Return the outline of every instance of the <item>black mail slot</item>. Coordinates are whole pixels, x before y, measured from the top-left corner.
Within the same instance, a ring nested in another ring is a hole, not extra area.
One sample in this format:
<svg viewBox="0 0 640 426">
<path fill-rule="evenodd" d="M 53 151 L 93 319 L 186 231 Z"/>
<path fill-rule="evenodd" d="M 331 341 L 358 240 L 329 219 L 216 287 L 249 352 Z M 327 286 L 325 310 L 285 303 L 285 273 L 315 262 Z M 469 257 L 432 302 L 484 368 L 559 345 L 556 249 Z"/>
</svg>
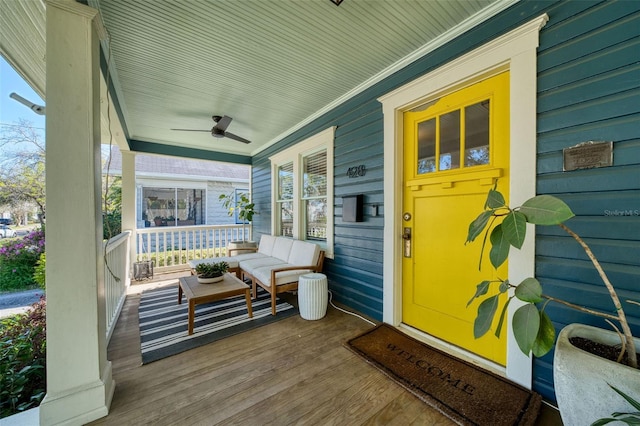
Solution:
<svg viewBox="0 0 640 426">
<path fill-rule="evenodd" d="M 343 222 L 363 222 L 363 194 L 359 194 L 352 196 L 347 196 L 343 197 L 343 211 L 342 216 Z"/>
</svg>

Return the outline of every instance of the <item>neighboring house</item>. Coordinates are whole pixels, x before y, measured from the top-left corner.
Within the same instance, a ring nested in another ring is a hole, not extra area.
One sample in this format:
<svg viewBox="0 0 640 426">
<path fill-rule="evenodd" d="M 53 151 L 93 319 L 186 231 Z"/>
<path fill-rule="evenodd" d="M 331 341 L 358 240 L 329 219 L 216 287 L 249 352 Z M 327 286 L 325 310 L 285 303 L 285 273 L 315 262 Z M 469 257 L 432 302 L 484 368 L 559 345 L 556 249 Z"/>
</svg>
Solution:
<svg viewBox="0 0 640 426">
<path fill-rule="evenodd" d="M 229 216 L 227 210 L 222 207 L 219 197 L 223 194 L 249 192 L 250 167 L 244 165 L 153 155 L 139 154 L 135 158 L 136 181 L 136 224 L 138 228 L 161 226 L 217 225 L 239 223 L 235 217 Z M 107 172 L 107 163 L 109 175 L 122 176 L 122 156 L 118 147 L 112 147 L 111 163 L 104 162 L 103 173 Z"/>
<path fill-rule="evenodd" d="M 253 219 L 254 235 L 281 234 L 318 241 L 328 250 L 324 268 L 335 301 L 375 319 L 410 330 L 422 340 L 443 342 L 446 351 L 488 366 L 553 400 L 552 353 L 533 362 L 520 353 L 513 339 L 472 338 L 468 320 L 476 314 L 464 306 L 473 294 L 479 246 L 464 244 L 468 225 L 482 207 L 488 190 L 496 184 L 516 205 L 536 194 L 553 194 L 565 200 L 578 216 L 569 225 L 588 240 L 626 299 L 640 299 L 640 216 L 637 212 L 640 195 L 640 2 L 633 1 L 520 1 L 458 33 L 441 46 L 420 54 L 409 63 L 301 124 L 293 131 L 250 155 L 220 154 L 217 158 L 251 165 L 251 192 L 260 214 Z M 85 10 L 73 16 L 66 6 L 55 9 L 57 21 L 47 24 L 47 31 L 65 33 L 69 21 L 75 23 L 74 52 L 92 52 L 89 58 L 74 61 L 83 71 L 68 65 L 64 59 L 47 54 L 47 114 L 76 126 L 68 131 L 62 124 L 47 131 L 47 157 L 53 166 L 46 178 L 60 184 L 47 204 L 48 226 L 62 227 L 47 244 L 61 249 L 46 261 L 53 294 L 47 311 L 48 355 L 48 392 L 40 413 L 46 419 L 75 415 L 84 420 L 106 415 L 113 389 L 103 332 L 95 265 L 100 265 L 100 245 L 94 241 L 95 222 L 75 227 L 76 218 L 90 218 L 94 212 L 91 165 L 93 126 L 76 124 L 76 107 L 63 101 L 72 87 L 87 117 L 97 105 L 73 79 L 79 78 L 91 88 L 100 73 L 89 65 L 97 56 L 98 42 L 88 29 L 93 23 Z M 611 309 L 598 277 L 574 241 L 555 229 L 540 227 L 520 251 L 513 250 L 507 272 L 514 283 L 534 273 L 552 296 L 572 296 L 573 301 L 598 310 Z M 602 167 L 571 170 L 565 166 L 564 150 L 589 141 L 613 141 L 613 159 Z M 132 138 L 125 142 L 139 152 L 211 158 L 218 154 Z M 606 327 L 600 320 L 554 304 L 547 308 L 558 330 L 568 323 L 581 322 Z M 317 164 L 314 173 L 327 180 L 322 193 L 290 192 L 289 187 L 303 186 L 308 164 Z M 362 194 L 362 221 L 345 220 L 344 199 Z M 634 334 L 640 336 L 640 307 L 628 306 L 627 315 Z M 123 200 L 137 190 L 124 159 Z M 70 46 L 54 37 L 47 42 L 62 55 Z M 307 223 L 322 223 L 325 231 L 309 236 Z M 123 206 L 123 214 L 134 219 L 135 208 Z M 412 240 L 410 250 L 404 249 L 403 234 Z M 151 188 L 142 198 L 158 197 Z M 63 82 L 65 88 L 49 85 L 50 81 Z M 80 156 L 67 156 L 70 150 L 80 150 Z M 72 299 L 75 310 L 65 309 Z M 71 160 L 76 168 L 64 170 Z M 410 7 L 413 2 L 392 2 Z M 79 191 L 65 191 L 65 184 Z M 310 204 L 310 209 L 291 208 Z"/>
</svg>

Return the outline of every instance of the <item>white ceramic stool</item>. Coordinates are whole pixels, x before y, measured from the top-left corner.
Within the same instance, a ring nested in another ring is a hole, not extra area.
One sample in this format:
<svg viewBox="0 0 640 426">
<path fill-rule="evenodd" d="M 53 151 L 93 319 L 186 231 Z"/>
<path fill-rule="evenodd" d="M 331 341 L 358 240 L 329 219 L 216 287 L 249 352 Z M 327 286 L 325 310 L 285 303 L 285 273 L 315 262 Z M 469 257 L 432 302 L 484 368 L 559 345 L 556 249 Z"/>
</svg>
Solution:
<svg viewBox="0 0 640 426">
<path fill-rule="evenodd" d="M 326 314 L 328 299 L 328 285 L 327 278 L 324 274 L 318 273 L 310 273 L 301 276 L 299 279 L 298 290 L 298 302 L 300 314 L 303 319 L 310 320 L 317 320 L 323 318 Z"/>
</svg>

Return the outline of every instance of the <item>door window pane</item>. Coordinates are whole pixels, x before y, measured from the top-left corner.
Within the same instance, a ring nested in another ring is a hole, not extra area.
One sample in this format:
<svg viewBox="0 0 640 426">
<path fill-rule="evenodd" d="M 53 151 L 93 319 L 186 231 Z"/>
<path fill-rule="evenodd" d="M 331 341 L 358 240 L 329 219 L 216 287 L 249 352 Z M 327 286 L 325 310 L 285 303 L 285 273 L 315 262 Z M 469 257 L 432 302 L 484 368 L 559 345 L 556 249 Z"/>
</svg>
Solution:
<svg viewBox="0 0 640 426">
<path fill-rule="evenodd" d="M 460 110 L 456 110 L 440 116 L 440 155 L 439 170 L 448 170 L 460 168 Z"/>
<path fill-rule="evenodd" d="M 435 118 L 424 121 L 418 124 L 418 155 L 417 174 L 423 174 L 436 171 L 435 163 L 436 143 L 436 123 Z"/>
<path fill-rule="evenodd" d="M 481 102 L 465 107 L 465 167 L 489 164 L 489 136 L 490 104 L 489 99 Z"/>
</svg>

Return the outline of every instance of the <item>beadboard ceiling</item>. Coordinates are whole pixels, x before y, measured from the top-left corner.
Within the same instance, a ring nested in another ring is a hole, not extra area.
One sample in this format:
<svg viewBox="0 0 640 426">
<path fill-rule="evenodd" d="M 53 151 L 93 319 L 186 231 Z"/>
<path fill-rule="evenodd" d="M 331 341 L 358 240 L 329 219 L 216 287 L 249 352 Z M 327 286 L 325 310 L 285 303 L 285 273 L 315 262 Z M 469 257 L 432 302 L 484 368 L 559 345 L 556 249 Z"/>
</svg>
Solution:
<svg viewBox="0 0 640 426">
<path fill-rule="evenodd" d="M 110 63 L 109 72 L 128 138 L 132 140 L 243 155 L 253 155 L 365 88 L 512 4 L 514 0 L 345 0 L 337 7 L 329 0 L 188 0 L 174 1 L 86 0 L 89 6 L 99 9 L 109 36 L 109 43 L 102 44 Z M 171 128 L 208 129 L 214 126 L 211 115 L 227 115 L 234 118 L 227 130 L 253 142 L 245 144 L 225 138 L 214 138 L 207 132 L 178 132 Z"/>
</svg>

